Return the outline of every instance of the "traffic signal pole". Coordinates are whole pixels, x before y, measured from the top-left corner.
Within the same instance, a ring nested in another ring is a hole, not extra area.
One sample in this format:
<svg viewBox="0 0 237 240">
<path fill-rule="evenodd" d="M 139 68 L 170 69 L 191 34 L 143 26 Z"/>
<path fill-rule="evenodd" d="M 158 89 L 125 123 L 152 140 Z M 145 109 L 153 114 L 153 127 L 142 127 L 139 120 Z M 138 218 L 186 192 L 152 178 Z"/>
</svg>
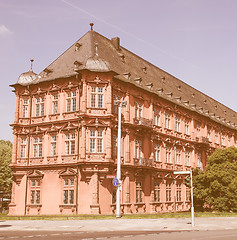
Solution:
<svg viewBox="0 0 237 240">
<path fill-rule="evenodd" d="M 173 174 L 175 175 L 179 174 L 184 175 L 190 175 L 191 193 L 191 211 L 192 227 L 196 226 L 195 225 L 194 214 L 194 209 L 193 194 L 193 182 L 192 173 L 192 169 L 189 171 L 174 171 Z"/>
</svg>

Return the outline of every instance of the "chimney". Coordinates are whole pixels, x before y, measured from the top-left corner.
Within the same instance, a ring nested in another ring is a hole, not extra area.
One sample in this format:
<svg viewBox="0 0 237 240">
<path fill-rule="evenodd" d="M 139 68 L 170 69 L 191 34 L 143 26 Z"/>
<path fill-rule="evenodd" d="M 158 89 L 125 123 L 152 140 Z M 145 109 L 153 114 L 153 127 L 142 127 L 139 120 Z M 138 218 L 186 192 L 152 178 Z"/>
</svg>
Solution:
<svg viewBox="0 0 237 240">
<path fill-rule="evenodd" d="M 111 39 L 112 43 L 116 49 L 117 50 L 121 49 L 120 48 L 120 38 L 119 37 L 115 37 Z"/>
</svg>

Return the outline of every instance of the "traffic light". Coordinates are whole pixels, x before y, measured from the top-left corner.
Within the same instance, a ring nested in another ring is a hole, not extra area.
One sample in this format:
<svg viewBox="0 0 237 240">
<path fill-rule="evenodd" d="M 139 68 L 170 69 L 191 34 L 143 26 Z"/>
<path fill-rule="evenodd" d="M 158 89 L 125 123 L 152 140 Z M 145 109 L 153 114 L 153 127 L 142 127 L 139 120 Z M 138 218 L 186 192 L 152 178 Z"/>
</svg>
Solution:
<svg viewBox="0 0 237 240">
<path fill-rule="evenodd" d="M 190 176 L 187 176 L 184 181 L 185 186 L 189 188 L 191 188 L 191 180 Z"/>
</svg>

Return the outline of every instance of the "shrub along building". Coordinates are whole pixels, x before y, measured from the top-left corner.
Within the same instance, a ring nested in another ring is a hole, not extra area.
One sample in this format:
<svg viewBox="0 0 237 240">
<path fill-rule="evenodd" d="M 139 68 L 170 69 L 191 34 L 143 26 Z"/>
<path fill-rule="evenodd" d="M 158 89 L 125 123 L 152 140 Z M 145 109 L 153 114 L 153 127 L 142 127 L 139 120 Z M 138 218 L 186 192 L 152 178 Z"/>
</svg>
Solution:
<svg viewBox="0 0 237 240">
<path fill-rule="evenodd" d="M 121 209 L 122 213 L 148 213 L 189 210 L 190 204 L 189 198 L 190 190 L 184 184 L 184 175 L 173 175 L 173 171 L 179 171 L 205 167 L 207 156 L 217 148 L 223 148 L 237 145 L 237 113 L 134 54 L 121 46 L 119 37 L 108 39 L 93 30 L 93 24 L 88 32 L 38 75 L 31 71 L 21 74 L 16 84 L 10 85 L 15 88 L 16 100 L 15 120 L 12 125 L 14 137 L 12 163 L 11 167 L 14 173 L 14 179 L 9 214 L 19 215 L 28 214 L 110 214 L 115 212 L 116 190 L 112 183 L 111 175 L 116 175 L 118 109 L 113 100 L 127 101 L 127 105 L 122 108 L 121 170 L 122 174 Z"/>
</svg>

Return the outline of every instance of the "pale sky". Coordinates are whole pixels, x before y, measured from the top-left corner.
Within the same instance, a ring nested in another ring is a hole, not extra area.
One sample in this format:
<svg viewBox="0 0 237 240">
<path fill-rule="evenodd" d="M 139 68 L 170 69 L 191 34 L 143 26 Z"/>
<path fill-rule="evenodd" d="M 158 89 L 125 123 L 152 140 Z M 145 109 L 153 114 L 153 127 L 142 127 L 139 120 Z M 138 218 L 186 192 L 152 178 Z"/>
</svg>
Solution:
<svg viewBox="0 0 237 240">
<path fill-rule="evenodd" d="M 14 121 L 15 101 L 15 95 L 9 85 L 16 83 L 20 74 L 29 70 L 31 57 L 35 60 L 33 67 L 34 72 L 39 73 L 81 37 L 90 29 L 89 22 L 95 22 L 94 30 L 108 38 L 120 36 L 122 46 L 138 55 L 230 108 L 237 111 L 236 97 L 237 87 L 236 65 L 237 61 L 237 0 L 231 0 L 115 0 L 4 0 L 0 0 L 0 76 L 1 80 L 0 109 L 1 113 L 0 122 L 0 139 L 13 140 L 10 124 Z"/>
</svg>

